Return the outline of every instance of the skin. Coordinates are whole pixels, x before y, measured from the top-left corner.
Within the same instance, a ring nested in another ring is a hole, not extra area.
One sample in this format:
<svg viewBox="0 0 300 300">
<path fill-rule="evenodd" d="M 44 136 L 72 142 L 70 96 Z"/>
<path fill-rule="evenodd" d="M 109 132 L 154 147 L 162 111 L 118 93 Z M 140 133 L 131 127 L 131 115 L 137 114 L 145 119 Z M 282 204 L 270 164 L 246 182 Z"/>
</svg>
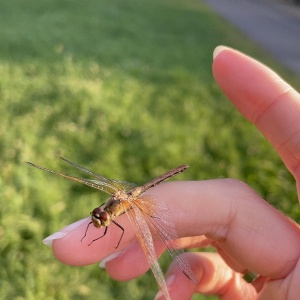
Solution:
<svg viewBox="0 0 300 300">
<path fill-rule="evenodd" d="M 270 205 L 243 182 L 231 179 L 177 182 L 164 183 L 146 192 L 158 201 L 164 201 L 170 208 L 184 248 L 212 245 L 217 249 L 217 253 L 187 253 L 188 259 L 199 281 L 197 286 L 187 279 L 175 263 L 171 265 L 166 275 L 166 279 L 172 299 L 190 299 L 193 293 L 213 294 L 219 295 L 220 299 L 298 299 L 300 292 L 300 233 L 299 226 Z M 290 86 L 271 70 L 257 61 L 235 50 L 219 46 L 214 53 L 213 72 L 216 82 L 240 112 L 261 131 L 274 147 L 287 167 L 295 178 L 298 191 L 300 186 L 300 95 Z M 126 218 L 123 214 L 117 220 L 126 230 L 119 248 L 115 250 L 116 236 L 120 236 L 120 229 L 111 224 L 105 239 L 86 247 L 89 240 L 99 236 L 99 231 L 91 226 L 89 230 L 89 237 L 81 243 L 89 218 L 70 225 L 46 239 L 46 243 L 50 244 L 57 259 L 66 264 L 79 266 L 98 262 L 107 257 L 105 267 L 112 278 L 119 280 L 129 280 L 142 274 L 150 268 Z M 241 276 L 249 270 L 260 275 L 251 283 L 245 282 Z M 160 242 L 156 242 L 159 254 L 164 250 Z M 162 295 L 158 294 L 156 299 L 163 299 Z"/>
</svg>

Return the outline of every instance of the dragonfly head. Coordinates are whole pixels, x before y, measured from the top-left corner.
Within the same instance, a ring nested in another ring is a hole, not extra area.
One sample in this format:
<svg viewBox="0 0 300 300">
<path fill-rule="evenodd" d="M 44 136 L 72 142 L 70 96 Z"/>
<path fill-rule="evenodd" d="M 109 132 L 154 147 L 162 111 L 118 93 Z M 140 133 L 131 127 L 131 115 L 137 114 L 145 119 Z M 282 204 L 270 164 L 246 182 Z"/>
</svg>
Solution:
<svg viewBox="0 0 300 300">
<path fill-rule="evenodd" d="M 110 223 L 110 218 L 108 213 L 99 207 L 96 207 L 91 213 L 91 217 L 93 225 L 97 228 L 99 228 L 102 226 L 108 226 Z"/>
</svg>

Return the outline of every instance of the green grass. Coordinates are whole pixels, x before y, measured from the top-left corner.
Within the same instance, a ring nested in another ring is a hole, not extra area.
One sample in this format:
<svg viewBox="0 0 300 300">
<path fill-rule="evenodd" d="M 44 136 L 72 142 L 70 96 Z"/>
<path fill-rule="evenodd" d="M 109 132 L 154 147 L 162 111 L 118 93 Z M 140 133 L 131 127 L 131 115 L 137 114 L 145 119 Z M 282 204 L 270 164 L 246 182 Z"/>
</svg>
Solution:
<svg viewBox="0 0 300 300">
<path fill-rule="evenodd" d="M 153 0 L 68 1 L 48 0 L 41 1 L 15 0 L 0 2 L 0 117 L 1 121 L 0 134 L 0 187 L 1 198 L 0 221 L 0 299 L 93 299 L 96 293 L 98 299 L 123 299 L 124 295 L 130 295 L 130 299 L 152 299 L 157 288 L 151 272 L 133 282 L 115 282 L 96 266 L 76 268 L 62 265 L 54 259 L 50 250 L 40 242 L 43 238 L 72 222 L 87 216 L 92 208 L 101 203 L 106 197 L 94 191 L 27 167 L 24 161 L 32 161 L 50 168 L 73 172 L 57 158 L 62 155 L 108 177 L 142 183 L 179 164 L 187 163 L 192 167 L 180 179 L 192 180 L 231 177 L 247 182 L 272 204 L 296 220 L 300 221 L 300 214 L 293 180 L 274 151 L 253 126 L 246 122 L 223 96 L 214 82 L 211 73 L 212 51 L 217 44 L 225 44 L 238 48 L 269 64 L 296 85 L 300 78 L 293 77 L 232 27 L 215 15 L 199 1 Z M 212 297 L 198 296 L 194 299 L 215 299 Z"/>
</svg>

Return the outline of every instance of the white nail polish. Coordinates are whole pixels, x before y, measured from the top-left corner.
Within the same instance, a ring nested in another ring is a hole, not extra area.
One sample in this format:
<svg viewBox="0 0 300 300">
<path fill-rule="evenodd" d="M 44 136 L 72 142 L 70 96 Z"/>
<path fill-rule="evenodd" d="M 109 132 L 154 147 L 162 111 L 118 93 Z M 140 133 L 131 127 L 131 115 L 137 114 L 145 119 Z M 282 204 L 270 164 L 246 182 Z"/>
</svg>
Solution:
<svg viewBox="0 0 300 300">
<path fill-rule="evenodd" d="M 107 262 L 112 260 L 121 255 L 122 251 L 118 251 L 120 252 L 116 252 L 110 255 L 105 258 L 99 263 L 99 267 L 101 268 L 105 268 L 105 266 Z"/>
<path fill-rule="evenodd" d="M 87 221 L 87 218 L 80 220 L 69 225 L 60 230 L 61 231 L 56 232 L 49 236 L 44 239 L 43 242 L 46 245 L 51 247 L 53 242 L 53 240 L 62 238 L 66 236 L 69 233 L 74 230 Z"/>
<path fill-rule="evenodd" d="M 53 240 L 62 238 L 68 234 L 68 232 L 57 232 L 55 233 L 54 233 L 43 240 L 43 243 L 46 245 L 51 247 L 53 242 Z"/>
<path fill-rule="evenodd" d="M 228 47 L 221 45 L 219 46 L 218 46 L 214 49 L 213 54 L 213 60 L 215 60 L 218 55 L 223 51 L 227 49 L 228 49 Z"/>
</svg>

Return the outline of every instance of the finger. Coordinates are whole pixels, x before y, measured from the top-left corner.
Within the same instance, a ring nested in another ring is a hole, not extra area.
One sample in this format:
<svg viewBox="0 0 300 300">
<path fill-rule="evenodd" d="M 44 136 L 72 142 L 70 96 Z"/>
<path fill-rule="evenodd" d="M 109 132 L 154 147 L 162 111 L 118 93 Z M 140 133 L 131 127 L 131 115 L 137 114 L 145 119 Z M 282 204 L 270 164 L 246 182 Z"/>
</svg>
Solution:
<svg viewBox="0 0 300 300">
<path fill-rule="evenodd" d="M 84 238 L 87 227 L 90 222 L 90 218 L 86 218 L 76 222 L 60 230 L 44 240 L 44 243 L 51 247 L 53 241 L 53 252 L 57 259 L 66 264 L 78 266 L 82 266 L 101 261 L 108 256 L 118 252 L 119 259 L 113 264 L 109 263 L 110 267 L 109 270 L 114 270 L 114 265 L 117 266 L 116 271 L 117 275 L 112 271 L 108 271 L 114 279 L 120 276 L 119 280 L 128 280 L 144 273 L 149 269 L 149 265 L 143 253 L 144 260 L 135 260 L 135 251 L 139 251 L 140 247 L 134 232 L 131 229 L 131 225 L 126 217 L 120 216 L 119 222 L 125 229 L 120 245 L 116 248 L 120 234 L 120 229 L 113 225 L 109 227 L 107 235 L 91 244 L 92 241 L 103 234 L 104 228 L 100 229 L 96 229 L 93 225 L 88 228 L 88 235 Z M 201 235 L 201 237 L 197 237 L 181 239 L 181 244 L 183 248 L 206 247 L 211 244 L 211 240 Z M 122 257 L 126 256 L 130 257 L 131 253 L 133 261 L 129 260 L 129 265 L 125 267 L 133 266 L 138 262 L 139 266 L 134 267 L 135 274 L 126 273 L 127 279 L 122 277 L 124 262 L 121 263 Z M 165 249 L 159 241 L 155 241 L 157 253 L 160 255 Z M 135 242 L 132 246 L 128 247 L 127 246 L 135 240 Z"/>
<path fill-rule="evenodd" d="M 150 267 L 143 250 L 138 241 L 136 241 L 123 250 L 117 257 L 105 263 L 105 268 L 109 275 L 113 278 L 120 281 L 125 281 L 130 280 L 139 276 L 147 272 Z M 164 252 L 165 248 L 161 242 L 157 241 L 155 245 L 156 252 L 158 257 Z"/>
<path fill-rule="evenodd" d="M 255 60 L 237 51 L 227 48 L 216 48 L 215 53 L 215 59 L 213 65 L 213 73 L 216 81 L 224 92 L 237 108 L 245 117 L 257 126 L 257 127 L 272 144 L 277 151 L 288 168 L 297 180 L 300 178 L 299 158 L 300 158 L 300 95 L 274 72 L 267 67 Z"/>
<path fill-rule="evenodd" d="M 204 235 L 218 242 L 219 246 L 242 266 L 258 274 L 273 278 L 280 278 L 286 276 L 294 267 L 300 252 L 300 234 L 299 227 L 274 208 L 267 203 L 245 184 L 234 180 L 209 180 L 209 181 L 165 183 L 150 190 L 148 194 L 154 196 L 157 201 L 164 201 L 170 209 L 176 225 L 179 237 L 196 236 Z M 82 224 L 64 237 L 56 240 L 53 244 L 53 250 L 57 258 L 66 263 L 74 265 L 81 265 L 96 262 L 128 245 L 135 236 L 128 223 L 123 219 L 119 220 L 125 228 L 124 241 L 122 241 L 118 250 L 114 248 L 116 241 L 116 234 L 120 234 L 115 225 L 108 231 L 106 236 L 89 246 L 83 246 L 80 241 L 86 228 L 85 224 Z M 98 231 L 94 228 L 90 230 Z"/>
<path fill-rule="evenodd" d="M 120 281 L 129 280 L 137 277 L 143 274 L 148 271 L 150 267 L 143 250 L 142 249 L 139 242 L 136 239 L 136 241 L 121 251 L 119 252 L 117 256 L 113 255 L 104 260 L 105 266 L 101 261 L 101 266 L 105 267 L 110 276 L 115 279 Z M 205 247 L 209 245 L 212 241 L 202 236 L 200 237 L 190 238 L 186 238 L 180 239 L 181 246 L 184 248 L 198 247 Z M 160 241 L 154 241 L 157 256 L 159 257 L 166 249 L 164 244 Z"/>
<path fill-rule="evenodd" d="M 199 293 L 209 295 L 219 295 L 221 299 L 225 300 L 227 299 L 234 300 L 243 299 L 241 300 L 255 299 L 257 293 L 254 287 L 246 282 L 239 273 L 232 271 L 220 257 L 218 254 L 212 253 L 188 253 L 187 255 L 190 263 L 193 267 L 194 272 L 199 280 L 199 284 L 196 286 L 186 278 L 179 268 L 177 264 L 173 262 L 167 273 L 167 282 L 169 282 L 169 289 L 172 300 L 179 300 L 190 299 L 194 293 Z"/>
<path fill-rule="evenodd" d="M 148 271 L 150 267 L 147 259 L 144 252 L 141 247 L 139 242 L 136 239 L 136 241 L 121 251 L 113 254 L 106 258 L 100 262 L 101 267 L 105 268 L 108 274 L 113 278 L 120 281 L 126 281 L 140 276 Z M 181 245 L 184 249 L 193 248 L 202 248 L 207 246 L 212 245 L 218 250 L 218 254 L 222 256 L 223 259 L 230 268 L 240 273 L 246 273 L 247 271 L 244 266 L 239 265 L 235 260 L 218 246 L 216 242 L 212 243 L 212 241 L 203 236 L 198 237 L 194 237 L 184 238 L 180 239 Z M 158 258 L 165 251 L 165 247 L 163 243 L 159 241 L 155 241 L 155 248 Z M 180 272 L 182 273 L 182 269 Z"/>
</svg>

